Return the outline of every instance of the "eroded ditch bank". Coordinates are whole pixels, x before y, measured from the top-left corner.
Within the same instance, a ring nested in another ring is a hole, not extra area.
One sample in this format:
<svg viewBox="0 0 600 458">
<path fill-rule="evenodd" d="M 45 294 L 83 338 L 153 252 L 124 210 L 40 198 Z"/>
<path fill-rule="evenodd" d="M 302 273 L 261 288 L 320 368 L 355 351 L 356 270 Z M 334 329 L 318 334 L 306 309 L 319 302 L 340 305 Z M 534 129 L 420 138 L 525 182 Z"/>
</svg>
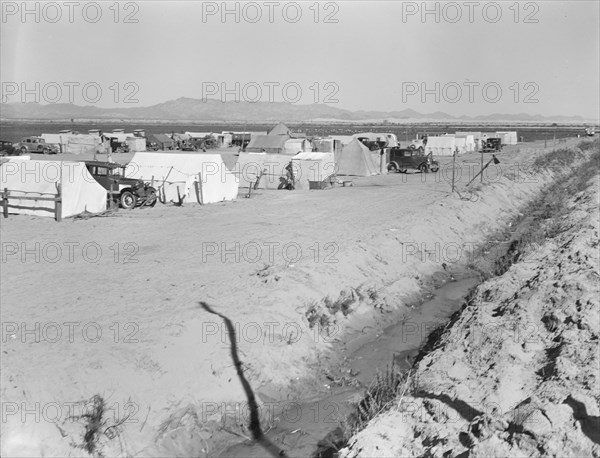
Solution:
<svg viewBox="0 0 600 458">
<path fill-rule="evenodd" d="M 538 199 L 529 205 L 522 220 L 523 230 L 518 238 L 512 241 L 505 255 L 493 265 L 495 275 L 479 286 L 447 325 L 432 335 L 408 377 L 385 384 L 363 399 L 366 413 L 347 430 L 353 434 L 341 451 L 342 457 L 409 456 L 473 456 L 599 456 L 600 450 L 600 419 L 598 381 L 599 303 L 598 240 L 599 158 L 598 141 L 590 161 L 553 185 Z M 388 396 L 375 402 L 376 394 L 387 390 Z"/>
<path fill-rule="evenodd" d="M 436 345 L 441 331 L 452 315 L 457 319 L 457 311 L 464 303 L 472 300 L 473 288 L 485 279 L 501 275 L 515 263 L 522 260 L 525 245 L 531 251 L 533 246 L 557 228 L 540 233 L 542 225 L 563 213 L 566 198 L 564 192 L 574 190 L 590 177 L 590 171 L 596 172 L 597 157 L 569 173 L 569 164 L 565 162 L 564 152 L 550 153 L 547 162 L 540 160 L 539 165 L 564 168 L 563 174 L 540 197 L 524 206 L 522 214 L 508 225 L 509 229 L 500 231 L 479 247 L 473 262 L 449 274 L 450 281 L 434 291 L 433 298 L 417 305 L 409 317 L 384 329 L 374 340 L 362 339 L 349 340 L 341 347 L 342 375 L 338 378 L 327 375 L 329 393 L 294 399 L 284 410 L 275 408 L 271 412 L 272 418 L 267 437 L 289 456 L 335 456 L 338 450 L 350 440 L 350 435 L 366 425 L 375 414 L 388 408 L 392 397 L 398 396 L 398 390 L 412 389 L 412 377 L 406 373 L 413 367 L 414 359 L 421 360 Z M 220 455 L 225 457 L 265 456 L 265 449 L 259 444 L 246 441 L 225 449 Z M 351 454 L 358 450 L 357 456 L 377 456 L 377 446 L 364 455 L 360 445 L 355 442 L 352 448 L 343 451 Z M 459 401 L 452 406 L 458 410 L 467 405 Z M 425 350 L 419 351 L 426 339 L 430 339 Z M 365 387 L 370 387 L 367 396 L 361 399 Z"/>
</svg>

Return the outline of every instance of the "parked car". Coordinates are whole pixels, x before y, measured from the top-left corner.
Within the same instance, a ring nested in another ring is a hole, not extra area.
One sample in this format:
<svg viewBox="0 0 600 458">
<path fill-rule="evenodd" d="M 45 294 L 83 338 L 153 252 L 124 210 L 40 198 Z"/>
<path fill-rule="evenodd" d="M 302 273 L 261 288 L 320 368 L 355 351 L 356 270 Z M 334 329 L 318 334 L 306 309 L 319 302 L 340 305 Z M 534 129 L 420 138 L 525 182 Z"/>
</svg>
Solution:
<svg viewBox="0 0 600 458">
<path fill-rule="evenodd" d="M 483 143 L 483 145 L 482 152 L 487 153 L 493 152 L 492 153 L 503 151 L 502 150 L 502 139 L 500 138 L 493 137 L 491 138 L 487 138 Z"/>
<path fill-rule="evenodd" d="M 389 149 L 387 169 L 390 172 L 406 172 L 410 169 L 415 169 L 425 173 L 430 171 L 436 173 L 439 169 L 439 163 L 433 160 L 433 157 L 431 153 L 424 155 L 419 149 L 394 147 Z"/>
<path fill-rule="evenodd" d="M 0 157 L 9 156 L 16 156 L 21 155 L 21 150 L 15 147 L 14 143 L 13 142 L 2 140 L 0 140 Z"/>
<path fill-rule="evenodd" d="M 53 144 L 46 143 L 44 139 L 40 137 L 34 136 L 21 138 L 21 141 L 15 144 L 16 148 L 20 149 L 21 154 L 33 153 L 54 154 L 59 154 L 59 147 Z"/>
<path fill-rule="evenodd" d="M 118 141 L 118 139 L 111 137 L 110 140 L 111 151 L 114 153 L 128 153 L 130 149 L 128 144 L 126 142 L 122 142 Z"/>
<path fill-rule="evenodd" d="M 156 204 L 157 198 L 157 194 L 156 189 L 144 183 L 142 180 L 125 177 L 125 165 L 110 162 L 94 161 L 85 161 L 86 168 L 95 179 L 100 184 L 108 191 L 108 198 L 125 209 L 132 209 L 138 206 L 148 206 L 152 207 Z"/>
</svg>

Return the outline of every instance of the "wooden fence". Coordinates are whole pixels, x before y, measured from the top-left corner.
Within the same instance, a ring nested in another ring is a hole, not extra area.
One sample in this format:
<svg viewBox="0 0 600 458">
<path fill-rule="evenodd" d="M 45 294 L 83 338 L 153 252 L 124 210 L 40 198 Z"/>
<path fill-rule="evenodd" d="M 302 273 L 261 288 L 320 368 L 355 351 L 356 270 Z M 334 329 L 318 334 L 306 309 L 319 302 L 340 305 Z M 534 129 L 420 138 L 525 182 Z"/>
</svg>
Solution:
<svg viewBox="0 0 600 458">
<path fill-rule="evenodd" d="M 11 205 L 10 200 L 27 200 L 36 202 L 38 201 L 55 202 L 54 211 L 53 209 L 55 220 L 58 222 L 62 221 L 62 194 L 61 185 L 57 183 L 57 194 L 48 194 L 30 193 L 19 191 L 9 190 L 6 188 L 0 192 L 0 203 L 2 206 L 4 218 L 8 218 L 9 212 L 9 207 L 16 208 L 24 208 L 12 203 Z M 39 210 L 48 211 L 53 211 L 46 208 L 39 208 Z M 21 195 L 23 194 L 39 194 L 34 196 Z M 11 195 L 11 193 L 18 193 L 18 195 Z M 44 197 L 46 196 L 53 196 L 51 197 Z M 36 209 L 34 206 L 32 210 Z"/>
</svg>

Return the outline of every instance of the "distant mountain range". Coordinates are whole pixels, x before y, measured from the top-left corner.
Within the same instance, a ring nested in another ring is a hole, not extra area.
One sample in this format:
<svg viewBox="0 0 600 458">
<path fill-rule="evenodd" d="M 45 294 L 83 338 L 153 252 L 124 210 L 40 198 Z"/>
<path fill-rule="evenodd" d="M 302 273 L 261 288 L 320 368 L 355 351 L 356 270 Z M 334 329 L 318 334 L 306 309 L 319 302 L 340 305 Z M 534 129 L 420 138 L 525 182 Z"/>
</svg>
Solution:
<svg viewBox="0 0 600 458">
<path fill-rule="evenodd" d="M 394 122 L 425 121 L 466 121 L 561 122 L 582 122 L 587 121 L 580 116 L 552 116 L 530 115 L 525 113 L 515 114 L 496 114 L 477 116 L 453 116 L 444 112 L 422 113 L 409 109 L 388 112 L 376 111 L 352 111 L 325 104 L 313 104 L 303 105 L 284 102 L 223 102 L 211 99 L 203 100 L 184 97 L 147 107 L 102 108 L 94 106 L 82 106 L 62 103 L 42 105 L 37 103 L 0 103 L 0 118 L 7 120 L 25 119 L 46 120 L 82 119 L 91 120 L 106 120 L 189 121 L 257 122 L 272 121 L 302 122 L 313 121 L 371 121 L 376 120 Z"/>
</svg>

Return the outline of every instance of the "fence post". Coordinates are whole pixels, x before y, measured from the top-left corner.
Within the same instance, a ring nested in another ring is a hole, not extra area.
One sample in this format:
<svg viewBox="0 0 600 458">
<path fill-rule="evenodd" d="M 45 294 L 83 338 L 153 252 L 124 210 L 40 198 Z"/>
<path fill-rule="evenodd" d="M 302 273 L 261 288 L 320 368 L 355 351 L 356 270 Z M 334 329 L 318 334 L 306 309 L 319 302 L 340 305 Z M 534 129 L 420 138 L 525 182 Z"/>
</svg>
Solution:
<svg viewBox="0 0 600 458">
<path fill-rule="evenodd" d="M 484 159 L 484 155 L 482 150 L 481 152 L 481 166 L 480 171 L 481 173 L 480 182 L 483 183 L 483 175 Z"/>
<path fill-rule="evenodd" d="M 455 166 L 456 150 L 454 150 L 453 157 L 453 163 L 452 172 L 453 170 L 452 177 L 452 193 L 454 192 L 455 188 Z"/>
<path fill-rule="evenodd" d="M 55 217 L 57 222 L 61 222 L 62 220 L 62 188 L 61 183 L 57 183 L 57 189 L 58 193 L 56 198 L 55 207 Z"/>
<path fill-rule="evenodd" d="M 198 175 L 198 180 L 199 194 L 200 202 L 198 203 L 202 204 L 204 203 L 203 200 L 202 181 L 202 176 L 200 172 Z"/>
<path fill-rule="evenodd" d="M 8 189 L 6 188 L 4 188 L 3 199 L 3 212 L 4 218 L 8 218 Z"/>
</svg>

